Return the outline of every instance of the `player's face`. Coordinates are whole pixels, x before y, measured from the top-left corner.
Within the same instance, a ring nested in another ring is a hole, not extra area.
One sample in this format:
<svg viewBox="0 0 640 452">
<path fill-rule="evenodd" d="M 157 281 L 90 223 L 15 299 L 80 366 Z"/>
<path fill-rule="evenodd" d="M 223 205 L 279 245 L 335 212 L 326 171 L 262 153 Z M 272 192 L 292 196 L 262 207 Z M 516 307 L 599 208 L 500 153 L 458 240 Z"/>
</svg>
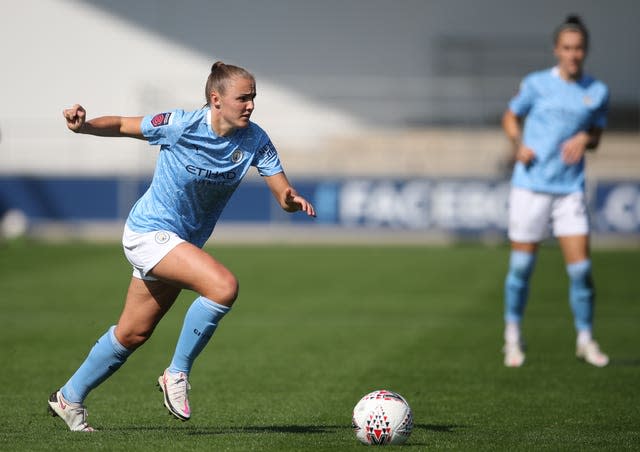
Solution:
<svg viewBox="0 0 640 452">
<path fill-rule="evenodd" d="M 221 117 L 229 128 L 234 129 L 247 127 L 249 124 L 250 117 L 254 109 L 254 99 L 256 95 L 256 89 L 254 80 L 247 78 L 233 78 L 228 81 L 225 93 L 215 96 L 214 107 L 218 109 Z"/>
<path fill-rule="evenodd" d="M 559 34 L 554 50 L 554 54 L 557 60 L 561 75 L 567 79 L 576 79 L 580 77 L 582 73 L 583 65 L 586 55 L 586 49 L 583 35 L 579 31 L 571 30 L 565 30 Z"/>
</svg>

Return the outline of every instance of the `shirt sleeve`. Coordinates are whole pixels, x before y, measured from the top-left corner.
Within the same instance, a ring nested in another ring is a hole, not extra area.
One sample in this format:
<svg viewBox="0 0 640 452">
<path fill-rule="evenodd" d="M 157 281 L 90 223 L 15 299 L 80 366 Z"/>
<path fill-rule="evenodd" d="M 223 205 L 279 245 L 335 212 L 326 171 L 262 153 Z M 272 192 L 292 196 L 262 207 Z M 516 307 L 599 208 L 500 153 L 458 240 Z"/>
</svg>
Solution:
<svg viewBox="0 0 640 452">
<path fill-rule="evenodd" d="M 593 123 L 592 121 L 593 126 L 599 128 L 604 129 L 607 124 L 607 117 L 609 106 L 609 91 L 605 87 L 606 91 L 601 103 L 597 110 L 594 112 Z"/>
<path fill-rule="evenodd" d="M 283 170 L 277 151 L 275 147 L 268 136 L 265 133 L 262 138 L 260 147 L 256 153 L 252 162 L 252 166 L 255 166 L 261 176 L 271 176 L 283 172 Z"/>
<path fill-rule="evenodd" d="M 141 125 L 141 130 L 144 136 L 151 145 L 171 145 L 176 143 L 182 133 L 182 127 L 184 112 L 183 110 L 174 110 L 172 111 L 148 115 L 143 118 Z"/>
<path fill-rule="evenodd" d="M 509 109 L 518 117 L 526 116 L 532 107 L 537 95 L 534 85 L 530 77 L 526 77 L 521 82 L 518 93 L 509 101 Z"/>
</svg>

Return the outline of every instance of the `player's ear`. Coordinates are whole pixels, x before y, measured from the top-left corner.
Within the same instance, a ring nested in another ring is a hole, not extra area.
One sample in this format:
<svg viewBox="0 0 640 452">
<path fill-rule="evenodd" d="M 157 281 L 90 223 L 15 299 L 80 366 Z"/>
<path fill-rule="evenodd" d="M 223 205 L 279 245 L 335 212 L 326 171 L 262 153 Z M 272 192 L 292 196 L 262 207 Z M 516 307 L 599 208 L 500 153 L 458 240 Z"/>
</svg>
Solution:
<svg viewBox="0 0 640 452">
<path fill-rule="evenodd" d="M 211 91 L 209 99 L 210 99 L 210 104 L 212 108 L 220 109 L 221 104 L 220 94 L 215 91 Z"/>
</svg>

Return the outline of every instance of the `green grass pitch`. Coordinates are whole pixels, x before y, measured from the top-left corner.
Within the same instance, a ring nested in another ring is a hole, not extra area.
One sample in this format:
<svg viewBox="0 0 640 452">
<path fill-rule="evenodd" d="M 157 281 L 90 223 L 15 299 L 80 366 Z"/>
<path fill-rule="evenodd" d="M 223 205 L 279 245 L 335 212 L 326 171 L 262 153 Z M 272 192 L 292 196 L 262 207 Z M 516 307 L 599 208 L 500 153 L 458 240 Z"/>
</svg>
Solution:
<svg viewBox="0 0 640 452">
<path fill-rule="evenodd" d="M 112 377 L 87 398 L 90 423 L 101 431 L 94 434 L 71 433 L 61 421 L 45 414 L 48 394 L 62 385 L 80 363 L 96 339 L 118 318 L 131 271 L 118 245 L 11 243 L 0 244 L 0 348 L 2 355 L 0 445 L 1 450 L 103 450 L 107 451 L 210 450 L 363 450 L 350 428 L 352 408 L 362 395 L 374 389 L 390 389 L 405 395 L 414 410 L 415 428 L 405 448 L 409 450 L 640 450 L 640 252 L 636 250 L 594 250 L 593 257 L 597 290 L 596 335 L 613 360 L 609 368 L 597 369 L 575 360 L 572 322 L 567 300 L 567 282 L 560 254 L 554 246 L 542 247 L 533 281 L 525 330 L 529 346 L 525 367 L 509 370 L 502 365 L 502 288 L 508 255 L 507 247 L 459 246 L 450 247 L 280 246 L 223 246 L 207 249 L 238 275 L 241 286 L 239 299 L 195 365 L 191 377 L 192 420 L 183 424 L 167 415 L 154 382 L 170 360 L 183 316 L 195 294 L 185 291 L 150 340 Z"/>
</svg>

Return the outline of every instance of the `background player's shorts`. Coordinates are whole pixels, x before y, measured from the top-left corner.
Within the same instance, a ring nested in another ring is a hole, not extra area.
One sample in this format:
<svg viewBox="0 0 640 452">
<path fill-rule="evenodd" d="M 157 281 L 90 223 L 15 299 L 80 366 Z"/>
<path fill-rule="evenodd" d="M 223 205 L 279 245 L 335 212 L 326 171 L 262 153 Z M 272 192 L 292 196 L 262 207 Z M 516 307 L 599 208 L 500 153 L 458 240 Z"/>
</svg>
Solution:
<svg viewBox="0 0 640 452">
<path fill-rule="evenodd" d="M 158 280 L 152 276 L 148 275 L 149 271 L 176 246 L 185 241 L 176 234 L 168 231 L 157 231 L 142 233 L 138 233 L 133 231 L 125 225 L 122 241 L 125 255 L 127 259 L 133 267 L 133 276 L 140 279 L 147 280 Z"/>
<path fill-rule="evenodd" d="M 509 222 L 508 231 L 509 239 L 516 242 L 529 243 L 538 243 L 548 236 L 550 227 L 554 236 L 588 235 L 589 231 L 589 222 L 584 193 L 578 192 L 562 195 L 535 192 L 517 187 L 512 187 L 509 199 Z"/>
</svg>

